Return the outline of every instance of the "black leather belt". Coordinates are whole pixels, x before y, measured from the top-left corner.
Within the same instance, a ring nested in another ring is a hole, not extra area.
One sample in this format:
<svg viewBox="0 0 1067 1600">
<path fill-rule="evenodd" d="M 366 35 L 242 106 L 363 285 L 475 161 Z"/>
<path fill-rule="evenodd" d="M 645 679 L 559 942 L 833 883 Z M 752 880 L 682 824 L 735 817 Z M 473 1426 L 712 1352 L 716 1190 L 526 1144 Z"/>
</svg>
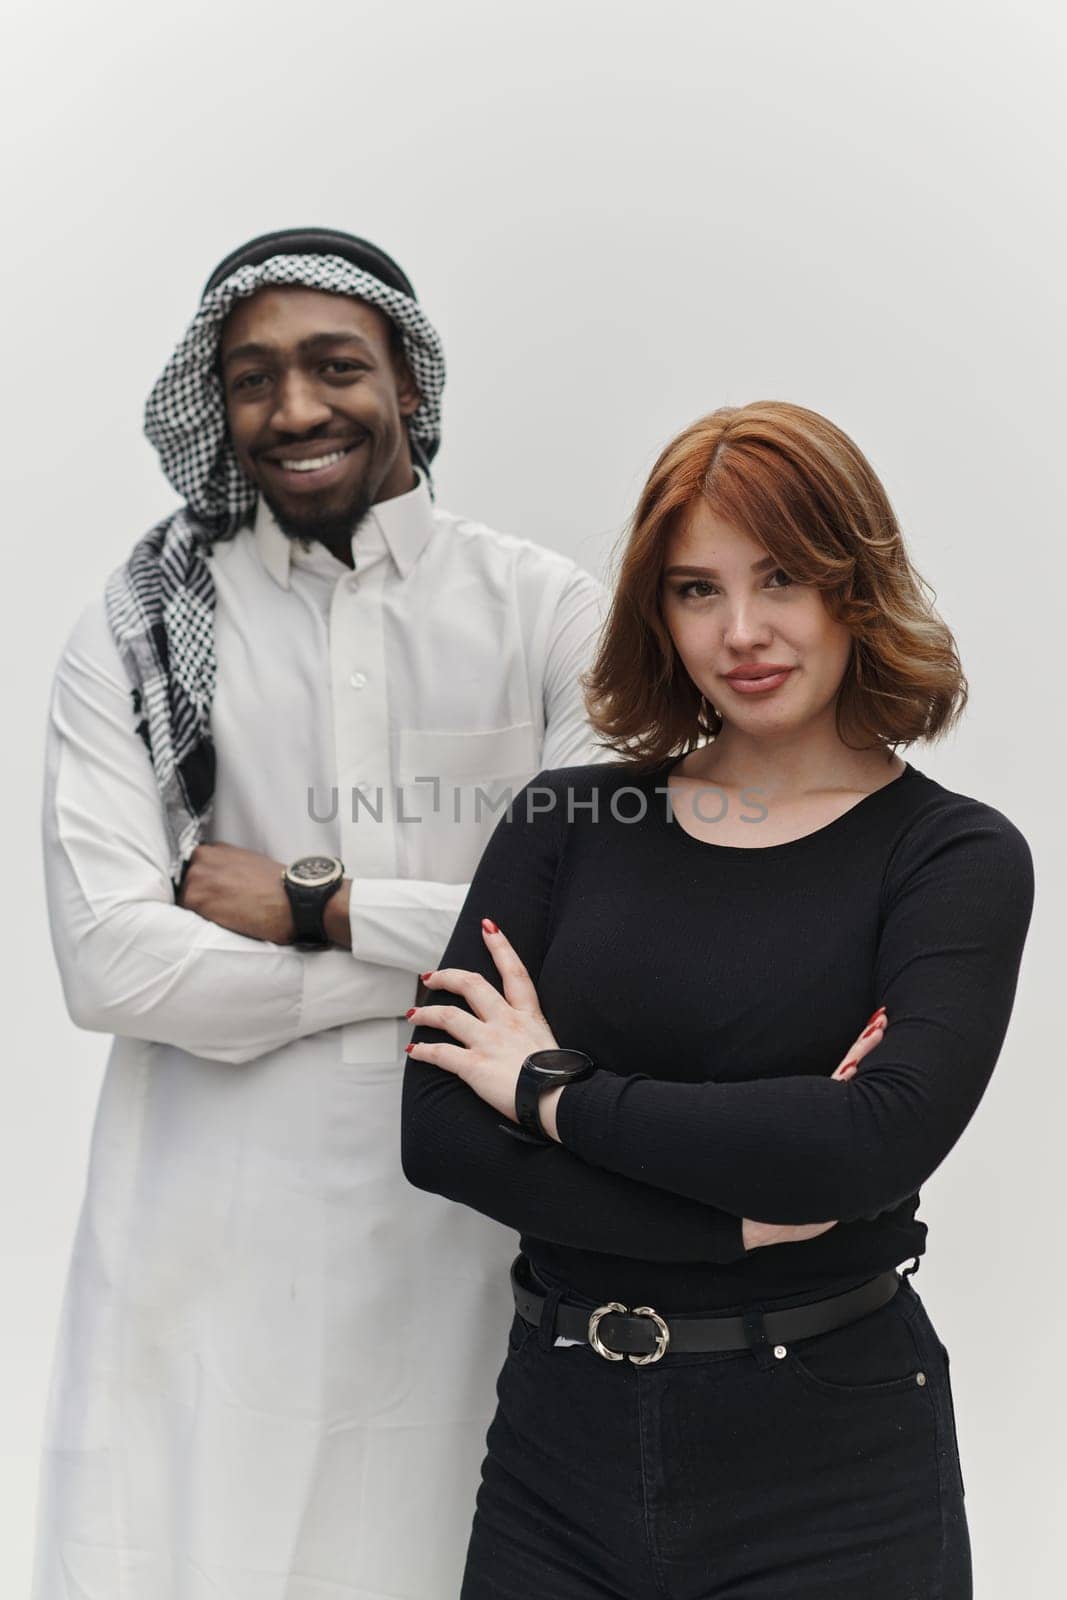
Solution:
<svg viewBox="0 0 1067 1600">
<path fill-rule="evenodd" d="M 555 1336 L 588 1343 L 606 1360 L 618 1361 L 628 1357 L 633 1364 L 645 1365 L 659 1360 L 669 1350 L 676 1354 L 745 1351 L 752 1343 L 741 1315 L 705 1316 L 675 1315 L 668 1322 L 649 1306 L 630 1308 L 613 1301 L 592 1310 L 562 1298 L 556 1310 Z M 763 1313 L 763 1331 L 769 1344 L 783 1355 L 789 1343 L 840 1328 L 888 1304 L 898 1290 L 902 1278 L 892 1269 L 855 1288 L 819 1301 Z M 521 1254 L 511 1266 L 511 1280 L 516 1309 L 521 1317 L 535 1327 L 540 1323 L 546 1295 L 526 1282 L 527 1263 Z"/>
</svg>

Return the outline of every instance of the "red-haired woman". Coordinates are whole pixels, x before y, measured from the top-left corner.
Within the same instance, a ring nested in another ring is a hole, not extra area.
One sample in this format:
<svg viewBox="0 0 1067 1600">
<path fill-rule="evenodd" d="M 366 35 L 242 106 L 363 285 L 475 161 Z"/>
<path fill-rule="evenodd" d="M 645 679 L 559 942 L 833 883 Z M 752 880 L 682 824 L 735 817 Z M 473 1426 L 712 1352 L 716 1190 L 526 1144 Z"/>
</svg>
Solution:
<svg viewBox="0 0 1067 1600">
<path fill-rule="evenodd" d="M 917 1191 L 955 1144 L 982 1097 L 1008 1026 L 1034 892 L 1030 850 L 1015 826 L 993 807 L 950 791 L 900 758 L 895 747 L 941 735 L 961 713 L 967 691 L 952 638 L 911 565 L 884 489 L 856 445 L 826 419 L 794 405 L 764 403 L 713 412 L 672 441 L 655 466 L 637 509 L 587 698 L 611 761 L 538 774 L 498 824 L 415 1027 L 404 1087 L 404 1165 L 410 1180 L 487 1213 L 523 1235 L 513 1280 L 516 1307 L 467 1560 L 462 1600 L 711 1600 L 963 1600 L 971 1594 L 970 1558 L 946 1353 L 901 1264 L 924 1250 Z M 448 1317 L 447 1283 L 428 1287 L 428 1360 L 434 1317 Z"/>
</svg>

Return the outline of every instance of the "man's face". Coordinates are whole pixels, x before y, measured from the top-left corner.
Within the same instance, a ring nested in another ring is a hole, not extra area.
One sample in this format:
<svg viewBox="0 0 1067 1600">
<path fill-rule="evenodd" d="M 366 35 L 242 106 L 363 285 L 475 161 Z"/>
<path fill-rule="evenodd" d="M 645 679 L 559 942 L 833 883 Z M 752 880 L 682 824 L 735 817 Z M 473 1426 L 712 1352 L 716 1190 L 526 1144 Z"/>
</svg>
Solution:
<svg viewBox="0 0 1067 1600">
<path fill-rule="evenodd" d="M 420 397 L 404 361 L 393 353 L 387 316 L 363 301 L 310 288 L 268 287 L 235 305 L 224 324 L 219 355 L 231 439 L 240 467 L 261 492 L 287 536 L 319 539 L 326 545 L 345 547 L 371 505 L 410 490 L 414 479 L 405 420 L 416 410 Z"/>
</svg>

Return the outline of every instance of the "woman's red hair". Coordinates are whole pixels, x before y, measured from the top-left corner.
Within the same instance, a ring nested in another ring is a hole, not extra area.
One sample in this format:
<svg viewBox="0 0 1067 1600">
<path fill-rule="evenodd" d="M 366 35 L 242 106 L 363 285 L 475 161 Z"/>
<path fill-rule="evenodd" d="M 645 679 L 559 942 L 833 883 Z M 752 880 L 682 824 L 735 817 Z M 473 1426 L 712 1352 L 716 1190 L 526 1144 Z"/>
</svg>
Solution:
<svg viewBox="0 0 1067 1600">
<path fill-rule="evenodd" d="M 654 767 L 720 731 L 721 717 L 705 703 L 674 648 L 661 611 L 662 575 L 669 538 L 700 499 L 714 514 L 758 541 L 794 581 L 819 588 L 829 612 L 853 634 L 853 648 L 836 703 L 838 735 L 854 748 L 889 747 L 943 735 L 966 705 L 967 687 L 952 634 L 933 608 L 932 592 L 912 566 L 886 492 L 867 460 L 848 436 L 814 411 L 782 402 L 721 408 L 689 426 L 663 450 L 649 477 L 632 520 L 598 654 L 583 680 L 591 723 L 604 745 L 640 767 Z"/>
</svg>

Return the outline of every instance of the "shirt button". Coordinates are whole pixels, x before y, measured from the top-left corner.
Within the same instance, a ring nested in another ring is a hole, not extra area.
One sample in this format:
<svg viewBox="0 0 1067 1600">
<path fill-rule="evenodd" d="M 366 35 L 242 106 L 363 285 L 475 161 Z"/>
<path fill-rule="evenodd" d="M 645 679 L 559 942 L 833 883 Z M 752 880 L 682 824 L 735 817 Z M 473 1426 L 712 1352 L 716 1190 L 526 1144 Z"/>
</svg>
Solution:
<svg viewBox="0 0 1067 1600">
<path fill-rule="evenodd" d="M 356 671 L 351 676 L 349 681 L 352 687 L 356 689 L 362 689 L 367 683 L 367 675 L 360 671 Z"/>
<path fill-rule="evenodd" d="M 780 1360 L 785 1358 L 787 1354 L 787 1348 L 783 1345 L 779 1344 L 774 1347 L 773 1353 L 776 1359 Z"/>
</svg>

